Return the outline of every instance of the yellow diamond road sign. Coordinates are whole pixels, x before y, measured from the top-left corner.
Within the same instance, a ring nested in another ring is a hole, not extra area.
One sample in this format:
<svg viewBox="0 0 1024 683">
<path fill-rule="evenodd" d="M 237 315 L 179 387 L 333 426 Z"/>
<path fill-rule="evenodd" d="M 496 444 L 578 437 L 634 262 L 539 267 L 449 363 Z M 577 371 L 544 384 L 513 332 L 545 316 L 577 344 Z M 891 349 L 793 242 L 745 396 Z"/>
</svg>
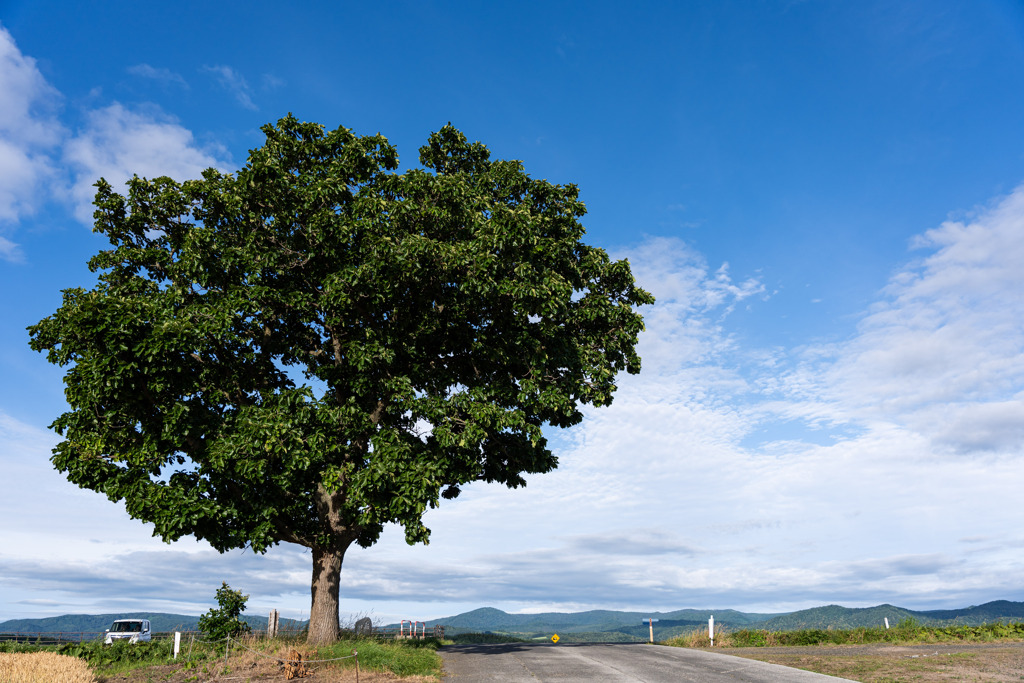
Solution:
<svg viewBox="0 0 1024 683">
<path fill-rule="evenodd" d="M 551 639 L 553 643 L 557 643 L 559 640 L 560 639 L 558 635 L 556 634 L 554 634 L 551 638 Z"/>
</svg>

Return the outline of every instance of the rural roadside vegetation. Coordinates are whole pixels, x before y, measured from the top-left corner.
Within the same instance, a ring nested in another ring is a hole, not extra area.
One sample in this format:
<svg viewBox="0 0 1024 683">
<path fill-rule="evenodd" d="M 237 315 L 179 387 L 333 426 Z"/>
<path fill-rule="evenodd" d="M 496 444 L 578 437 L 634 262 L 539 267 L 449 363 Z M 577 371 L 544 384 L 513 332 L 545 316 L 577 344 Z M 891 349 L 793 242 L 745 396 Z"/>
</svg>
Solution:
<svg viewBox="0 0 1024 683">
<path fill-rule="evenodd" d="M 864 627 L 849 629 L 808 629 L 789 631 L 777 631 L 742 629 L 734 631 L 716 630 L 714 647 L 761 647 L 835 645 L 851 645 L 877 643 L 886 643 L 903 645 L 960 642 L 970 643 L 1024 640 L 1024 623 L 995 623 L 973 626 L 964 625 L 924 626 L 912 619 L 906 619 L 890 629 Z M 707 628 L 666 640 L 662 644 L 681 647 L 711 647 Z"/>
<path fill-rule="evenodd" d="M 0 681 L 45 681 L 49 683 L 98 683 L 160 681 L 171 683 L 196 683 L 236 677 L 240 680 L 274 681 L 313 676 L 316 681 L 356 681 L 357 659 L 361 682 L 403 679 L 410 681 L 434 681 L 440 677 L 441 661 L 436 651 L 443 643 L 436 639 L 390 641 L 367 637 L 343 637 L 334 644 L 316 647 L 308 645 L 303 636 L 285 637 L 270 640 L 249 633 L 231 641 L 227 654 L 223 643 L 200 640 L 183 641 L 178 658 L 174 660 L 172 639 L 162 639 L 147 643 L 103 645 L 101 641 L 45 646 L 0 642 Z"/>
<path fill-rule="evenodd" d="M 760 629 L 742 629 L 730 632 L 715 630 L 714 651 L 867 683 L 936 683 L 953 680 L 986 681 L 1024 681 L 1024 623 L 1001 622 L 978 625 L 926 626 L 908 618 L 892 628 L 808 629 L 788 631 L 771 631 Z M 662 641 L 663 645 L 697 648 L 711 648 L 707 628 Z"/>
<path fill-rule="evenodd" d="M 358 614 L 333 644 L 317 646 L 311 643 L 307 629 L 273 637 L 254 631 L 240 618 L 249 597 L 225 583 L 215 592 L 218 605 L 199 618 L 199 633 L 188 633 L 180 640 L 178 653 L 175 657 L 172 633 L 156 634 L 152 641 L 135 643 L 122 640 L 106 645 L 102 639 L 46 645 L 28 642 L 0 641 L 0 683 L 102 683 L 118 681 L 189 683 L 229 678 L 253 681 L 293 680 L 314 676 L 316 681 L 372 681 L 382 680 L 433 681 L 440 677 L 441 661 L 436 651 L 444 643 L 435 638 L 388 640 L 382 634 L 357 636 Z"/>
</svg>

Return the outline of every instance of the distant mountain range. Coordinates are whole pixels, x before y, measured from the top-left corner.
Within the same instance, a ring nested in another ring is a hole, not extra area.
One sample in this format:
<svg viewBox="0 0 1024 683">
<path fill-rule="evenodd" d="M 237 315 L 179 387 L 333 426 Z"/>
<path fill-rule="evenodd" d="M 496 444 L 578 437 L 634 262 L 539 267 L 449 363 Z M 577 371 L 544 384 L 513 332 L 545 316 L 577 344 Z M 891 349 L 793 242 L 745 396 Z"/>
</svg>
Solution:
<svg viewBox="0 0 1024 683">
<path fill-rule="evenodd" d="M 427 628 L 442 624 L 448 634 L 477 632 L 508 635 L 529 639 L 547 638 L 556 632 L 566 641 L 646 641 L 648 637 L 648 619 L 654 618 L 655 638 L 662 640 L 707 626 L 708 618 L 714 614 L 716 624 L 726 630 L 757 629 L 780 631 L 807 629 L 841 629 L 882 626 L 887 618 L 892 627 L 907 619 L 914 619 L 923 625 L 976 625 L 1001 621 L 1012 622 L 1024 621 L 1024 602 L 994 601 L 982 605 L 953 610 L 914 611 L 886 604 L 868 608 L 849 608 L 833 605 L 787 613 L 747 613 L 734 610 L 700 610 L 686 609 L 669 612 L 628 612 L 601 610 L 573 613 L 510 614 L 494 608 L 482 608 L 454 616 L 427 621 Z M 199 617 L 173 614 L 135 612 L 97 615 L 68 615 L 38 619 L 17 619 L 0 622 L 0 634 L 18 632 L 103 632 L 115 619 L 148 618 L 156 632 L 196 630 Z M 266 629 L 267 617 L 242 616 L 254 630 Z M 306 623 L 282 619 L 282 628 L 301 628 Z"/>
<path fill-rule="evenodd" d="M 425 622 L 427 626 L 444 625 L 447 633 L 487 632 L 520 637 L 527 639 L 546 638 L 555 633 L 567 641 L 645 641 L 649 638 L 648 619 L 654 618 L 655 638 L 662 640 L 707 626 L 709 617 L 713 615 L 716 624 L 726 630 L 761 629 L 780 631 L 807 629 L 842 629 L 883 626 L 886 618 L 892 627 L 907 619 L 914 619 L 922 625 L 944 625 L 953 624 L 976 625 L 1001 621 L 1014 622 L 1024 621 L 1024 602 L 996 601 L 982 605 L 953 610 L 916 611 L 885 604 L 868 608 L 850 608 L 832 605 L 789 613 L 748 613 L 731 610 L 699 610 L 687 609 L 669 612 L 624 612 L 602 610 L 574 613 L 509 614 L 495 608 L 483 608 L 455 616 Z"/>
</svg>

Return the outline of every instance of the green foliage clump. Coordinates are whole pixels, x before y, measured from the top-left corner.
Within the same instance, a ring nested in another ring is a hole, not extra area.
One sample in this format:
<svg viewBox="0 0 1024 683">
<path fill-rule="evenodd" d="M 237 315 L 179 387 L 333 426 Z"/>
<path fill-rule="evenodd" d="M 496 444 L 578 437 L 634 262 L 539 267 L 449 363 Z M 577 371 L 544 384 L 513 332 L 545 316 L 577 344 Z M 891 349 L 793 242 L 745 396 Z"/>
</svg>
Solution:
<svg viewBox="0 0 1024 683">
<path fill-rule="evenodd" d="M 731 639 L 733 647 L 763 647 L 768 646 L 771 633 L 764 629 L 742 629 L 731 634 Z"/>
<path fill-rule="evenodd" d="M 45 649 L 28 643 L 12 641 L 2 641 L 0 644 L 0 653 L 12 653 L 33 652 Z"/>
<path fill-rule="evenodd" d="M 220 608 L 212 608 L 199 618 L 198 628 L 208 640 L 223 640 L 229 636 L 234 637 L 250 631 L 249 625 L 239 618 L 249 596 L 243 594 L 237 590 L 232 590 L 225 581 L 216 592 L 216 599 Z"/>
<path fill-rule="evenodd" d="M 978 626 L 954 625 L 937 628 L 922 629 L 934 638 L 949 641 L 982 642 L 1001 640 L 1019 640 L 1024 638 L 1024 622 L 997 622 Z"/>
<path fill-rule="evenodd" d="M 93 668 L 129 667 L 133 668 L 140 665 L 153 665 L 168 662 L 172 657 L 172 642 L 167 640 L 131 643 L 122 640 L 106 646 L 100 641 L 85 643 L 69 643 L 57 647 L 57 653 L 78 657 L 85 660 Z"/>
</svg>

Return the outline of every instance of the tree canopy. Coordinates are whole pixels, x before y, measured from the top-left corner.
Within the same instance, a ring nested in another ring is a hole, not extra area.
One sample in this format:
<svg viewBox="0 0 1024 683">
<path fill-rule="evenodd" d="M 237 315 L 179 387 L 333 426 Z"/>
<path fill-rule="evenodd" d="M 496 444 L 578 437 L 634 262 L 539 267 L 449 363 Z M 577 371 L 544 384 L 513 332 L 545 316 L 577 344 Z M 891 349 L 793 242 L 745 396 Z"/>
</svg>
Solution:
<svg viewBox="0 0 1024 683">
<path fill-rule="evenodd" d="M 568 427 L 582 420 L 581 405 L 609 405 L 618 373 L 641 369 L 635 346 L 643 323 L 635 308 L 654 299 L 635 284 L 629 265 L 582 241 L 584 208 L 576 187 L 532 179 L 518 161 L 492 160 L 486 147 L 446 125 L 420 149 L 421 168 L 399 173 L 397 152 L 382 135 L 360 136 L 343 127 L 332 130 L 288 116 L 262 129 L 267 139 L 233 175 L 209 169 L 196 181 L 132 178 L 123 196 L 102 179 L 97 183 L 95 229 L 111 242 L 88 262 L 98 275 L 95 287 L 67 289 L 59 310 L 30 328 L 31 346 L 64 368 L 68 409 L 51 426 L 62 436 L 51 461 L 74 484 L 104 493 L 168 542 L 191 534 L 221 551 L 247 546 L 260 553 L 280 542 L 298 543 L 314 552 L 310 638 L 321 643 L 338 635 L 338 576 L 346 547 L 373 545 L 387 523 L 401 524 L 410 543 L 428 540 L 423 513 L 474 480 L 522 486 L 524 474 L 548 472 L 558 464 L 541 431 L 545 426 Z"/>
</svg>

